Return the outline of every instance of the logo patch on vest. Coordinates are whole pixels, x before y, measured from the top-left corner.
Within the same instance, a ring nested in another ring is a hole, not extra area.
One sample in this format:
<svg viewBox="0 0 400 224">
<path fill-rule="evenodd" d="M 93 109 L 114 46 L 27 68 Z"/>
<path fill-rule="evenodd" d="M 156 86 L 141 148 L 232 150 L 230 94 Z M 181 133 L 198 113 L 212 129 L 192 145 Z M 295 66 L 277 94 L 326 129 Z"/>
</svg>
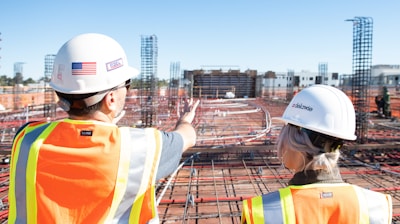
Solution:
<svg viewBox="0 0 400 224">
<path fill-rule="evenodd" d="M 322 192 L 321 194 L 320 192 L 320 197 L 321 199 L 326 198 L 332 198 L 333 197 L 333 193 L 331 192 Z"/>
<path fill-rule="evenodd" d="M 92 130 L 82 130 L 80 133 L 81 136 L 92 136 L 93 132 Z"/>
</svg>

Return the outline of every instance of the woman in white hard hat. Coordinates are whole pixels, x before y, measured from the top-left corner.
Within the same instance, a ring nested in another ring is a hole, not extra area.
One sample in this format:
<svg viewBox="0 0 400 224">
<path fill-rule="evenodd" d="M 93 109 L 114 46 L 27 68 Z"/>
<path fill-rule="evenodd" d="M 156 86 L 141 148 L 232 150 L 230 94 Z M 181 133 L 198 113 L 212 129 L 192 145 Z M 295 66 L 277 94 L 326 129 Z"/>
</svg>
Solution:
<svg viewBox="0 0 400 224">
<path fill-rule="evenodd" d="M 137 70 L 129 66 L 124 50 L 114 39 L 101 34 L 90 33 L 76 36 L 64 44 L 57 53 L 50 85 L 56 92 L 59 98 L 59 104 L 68 114 L 70 118 L 51 122 L 34 122 L 26 124 L 17 134 L 14 140 L 10 174 L 9 207 L 8 223 L 158 223 L 158 218 L 155 197 L 155 184 L 157 180 L 170 174 L 177 168 L 183 151 L 195 145 L 196 133 L 191 124 L 199 102 L 197 101 L 191 110 L 180 118 L 173 132 L 164 132 L 152 128 L 138 129 L 118 126 L 114 124 L 123 114 L 125 99 L 130 83 L 130 79 L 138 74 Z"/>
<path fill-rule="evenodd" d="M 281 118 L 286 124 L 282 129 L 277 141 L 277 148 L 278 154 L 286 168 L 294 170 L 295 174 L 289 182 L 289 186 L 267 194 L 254 197 L 243 201 L 242 214 L 242 223 L 260 224 L 265 223 L 316 223 L 320 224 L 331 223 L 351 224 L 360 223 L 391 223 L 392 213 L 391 196 L 369 190 L 343 182 L 338 166 L 339 152 L 344 140 L 355 140 L 355 113 L 354 108 L 350 100 L 343 92 L 336 88 L 324 85 L 314 85 L 300 91 L 290 102 Z"/>
</svg>

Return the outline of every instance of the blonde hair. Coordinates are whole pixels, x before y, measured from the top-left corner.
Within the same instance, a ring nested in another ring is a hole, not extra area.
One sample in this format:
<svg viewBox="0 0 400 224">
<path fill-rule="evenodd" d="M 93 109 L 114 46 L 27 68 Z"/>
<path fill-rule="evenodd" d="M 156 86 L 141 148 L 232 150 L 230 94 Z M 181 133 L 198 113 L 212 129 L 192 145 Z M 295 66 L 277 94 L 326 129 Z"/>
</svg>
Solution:
<svg viewBox="0 0 400 224">
<path fill-rule="evenodd" d="M 282 152 L 283 148 L 290 150 L 302 152 L 307 159 L 304 166 L 304 170 L 324 170 L 333 175 L 337 175 L 334 171 L 337 166 L 337 164 L 340 154 L 339 150 L 335 150 L 331 152 L 325 152 L 325 149 L 330 148 L 332 143 L 328 141 L 322 148 L 314 146 L 305 132 L 301 131 L 300 127 L 289 124 L 283 127 L 277 140 L 277 148 L 278 158 L 283 156 Z"/>
</svg>

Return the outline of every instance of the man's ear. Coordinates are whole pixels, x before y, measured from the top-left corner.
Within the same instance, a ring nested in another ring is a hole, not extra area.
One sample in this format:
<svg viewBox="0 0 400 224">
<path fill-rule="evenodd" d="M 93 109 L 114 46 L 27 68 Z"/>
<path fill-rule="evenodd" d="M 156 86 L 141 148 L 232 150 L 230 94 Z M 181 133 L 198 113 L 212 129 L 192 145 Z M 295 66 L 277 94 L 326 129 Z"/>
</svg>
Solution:
<svg viewBox="0 0 400 224">
<path fill-rule="evenodd" d="M 110 92 L 106 94 L 103 100 L 104 101 L 103 104 L 108 111 L 112 111 L 116 110 L 117 107 L 116 102 L 117 102 L 116 99 L 116 95 L 114 91 L 110 91 Z"/>
</svg>

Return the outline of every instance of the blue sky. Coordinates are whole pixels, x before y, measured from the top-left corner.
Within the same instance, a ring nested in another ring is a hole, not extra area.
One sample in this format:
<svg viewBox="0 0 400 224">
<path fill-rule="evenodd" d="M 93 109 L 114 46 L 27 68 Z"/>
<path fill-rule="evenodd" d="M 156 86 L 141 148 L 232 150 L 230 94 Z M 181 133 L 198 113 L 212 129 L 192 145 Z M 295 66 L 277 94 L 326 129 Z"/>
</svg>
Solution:
<svg viewBox="0 0 400 224">
<path fill-rule="evenodd" d="M 217 66 L 221 65 L 236 66 L 242 70 L 255 69 L 262 72 L 271 71 L 281 72 L 306 70 L 318 73 L 318 63 L 328 63 L 328 72 L 352 73 L 352 23 L 344 21 L 359 16 L 372 17 L 374 21 L 373 46 L 373 64 L 400 64 L 400 1 L 390 0 L 345 0 L 325 1 L 305 0 L 301 1 L 235 0 L 226 1 L 210 0 L 193 1 L 187 0 L 147 0 L 143 1 L 133 0 L 120 1 L 90 0 L 25 1 L 17 0 L 0 0 L 0 58 L 0 75 L 12 76 L 14 62 L 24 62 L 24 78 L 30 77 L 36 80 L 44 76 L 44 55 L 55 54 L 66 41 L 76 35 L 89 32 L 103 33 L 116 39 L 125 49 L 130 64 L 140 69 L 140 35 L 154 35 L 158 36 L 158 78 L 170 78 L 170 62 L 180 62 L 181 69 L 198 69 L 205 65 Z"/>
</svg>

